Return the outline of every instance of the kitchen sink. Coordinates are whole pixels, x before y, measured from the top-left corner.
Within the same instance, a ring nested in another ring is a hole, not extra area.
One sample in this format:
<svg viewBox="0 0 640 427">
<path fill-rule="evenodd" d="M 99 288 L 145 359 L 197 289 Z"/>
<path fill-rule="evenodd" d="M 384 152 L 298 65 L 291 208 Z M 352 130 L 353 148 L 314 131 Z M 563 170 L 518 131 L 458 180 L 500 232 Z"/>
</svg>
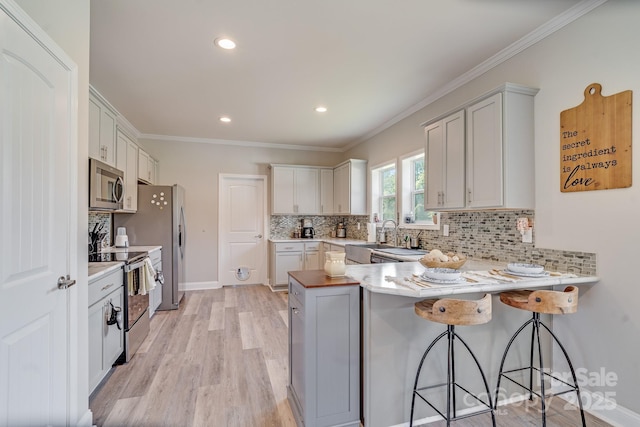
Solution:
<svg viewBox="0 0 640 427">
<path fill-rule="evenodd" d="M 373 243 L 371 244 L 355 244 L 352 246 L 356 246 L 360 248 L 367 248 L 377 250 L 386 249 L 390 249 L 395 248 L 394 246 L 383 244 L 377 243 Z"/>
<path fill-rule="evenodd" d="M 428 251 L 424 250 L 404 248 L 398 248 L 392 247 L 394 248 L 383 248 L 375 249 L 376 251 L 394 255 L 405 256 L 419 256 L 428 253 Z"/>
<path fill-rule="evenodd" d="M 420 256 L 429 252 L 425 250 L 403 248 L 384 244 L 373 243 L 371 244 L 349 244 L 345 245 L 346 259 L 354 263 L 363 264 L 367 264 L 371 263 L 371 258 L 372 252 L 386 253 L 390 255 L 411 257 L 416 256 Z"/>
</svg>

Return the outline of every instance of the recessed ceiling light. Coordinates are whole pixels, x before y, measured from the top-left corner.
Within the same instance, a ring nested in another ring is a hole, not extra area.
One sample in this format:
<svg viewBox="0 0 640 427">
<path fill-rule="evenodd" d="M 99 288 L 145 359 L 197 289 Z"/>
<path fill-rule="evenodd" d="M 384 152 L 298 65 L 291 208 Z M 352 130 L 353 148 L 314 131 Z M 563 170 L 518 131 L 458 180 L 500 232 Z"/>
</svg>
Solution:
<svg viewBox="0 0 640 427">
<path fill-rule="evenodd" d="M 315 108 L 315 111 L 321 113 L 323 113 L 327 111 L 327 108 L 323 106 L 319 106 Z"/>
<path fill-rule="evenodd" d="M 216 38 L 214 42 L 218 47 L 229 50 L 234 48 L 236 47 L 236 43 L 232 40 L 228 38 Z"/>
<path fill-rule="evenodd" d="M 219 119 L 220 121 L 224 123 L 228 123 L 232 121 L 231 120 L 228 116 L 221 116 Z"/>
</svg>

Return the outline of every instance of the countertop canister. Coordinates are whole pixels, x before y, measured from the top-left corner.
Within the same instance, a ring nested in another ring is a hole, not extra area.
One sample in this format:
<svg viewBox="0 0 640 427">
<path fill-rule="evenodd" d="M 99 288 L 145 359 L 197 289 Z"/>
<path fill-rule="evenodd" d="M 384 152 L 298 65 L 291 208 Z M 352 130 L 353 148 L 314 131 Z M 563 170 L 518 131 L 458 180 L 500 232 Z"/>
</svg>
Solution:
<svg viewBox="0 0 640 427">
<path fill-rule="evenodd" d="M 326 274 L 330 277 L 335 277 L 344 276 L 346 271 L 345 256 L 346 255 L 344 252 L 332 251 L 326 251 L 325 254 L 325 260 L 324 269 Z"/>
</svg>

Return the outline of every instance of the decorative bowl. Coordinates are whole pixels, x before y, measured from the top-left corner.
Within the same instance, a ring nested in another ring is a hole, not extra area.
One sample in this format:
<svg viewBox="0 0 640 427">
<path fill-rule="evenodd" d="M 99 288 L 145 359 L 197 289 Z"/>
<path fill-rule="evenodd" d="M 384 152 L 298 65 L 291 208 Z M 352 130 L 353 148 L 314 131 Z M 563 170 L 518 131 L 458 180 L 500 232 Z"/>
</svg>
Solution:
<svg viewBox="0 0 640 427">
<path fill-rule="evenodd" d="M 442 268 L 457 269 L 461 267 L 467 260 L 465 256 L 461 255 L 457 255 L 459 259 L 458 261 L 447 261 L 433 260 L 422 258 L 419 261 L 422 265 L 428 268 Z"/>
<path fill-rule="evenodd" d="M 536 264 L 520 263 L 509 263 L 507 266 L 507 270 L 515 273 L 528 274 L 540 274 L 544 272 L 544 266 Z"/>
<path fill-rule="evenodd" d="M 423 276 L 430 279 L 445 281 L 453 281 L 458 280 L 461 276 L 461 271 L 449 268 L 428 268 L 424 270 Z"/>
</svg>

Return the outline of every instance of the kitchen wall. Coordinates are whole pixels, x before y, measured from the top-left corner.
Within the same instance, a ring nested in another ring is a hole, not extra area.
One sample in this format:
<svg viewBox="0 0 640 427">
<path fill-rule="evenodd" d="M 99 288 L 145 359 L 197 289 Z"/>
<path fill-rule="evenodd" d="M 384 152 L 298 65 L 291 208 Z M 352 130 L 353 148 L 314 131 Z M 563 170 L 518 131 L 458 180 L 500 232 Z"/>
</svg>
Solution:
<svg viewBox="0 0 640 427">
<path fill-rule="evenodd" d="M 244 146 L 236 146 L 189 142 L 140 140 L 141 145 L 155 158 L 159 160 L 159 184 L 181 184 L 185 189 L 186 223 L 188 228 L 186 282 L 214 282 L 218 280 L 218 198 L 219 174 L 270 175 L 268 166 L 273 163 L 324 166 L 335 166 L 341 162 L 343 154 L 332 152 L 315 152 Z"/>
<path fill-rule="evenodd" d="M 582 286 L 578 314 L 554 317 L 554 330 L 566 346 L 576 367 L 585 368 L 594 378 L 582 386 L 591 392 L 585 401 L 591 408 L 618 419 L 619 425 L 639 425 L 640 402 L 637 398 L 637 386 L 640 382 L 640 312 L 636 309 L 640 294 L 635 267 L 640 231 L 635 227 L 640 197 L 640 185 L 622 189 L 568 193 L 560 193 L 559 137 L 560 111 L 582 104 L 585 87 L 594 82 L 601 83 L 604 97 L 626 90 L 632 90 L 636 98 L 640 92 L 640 57 L 637 53 L 637 42 L 640 38 L 640 1 L 610 0 L 594 10 L 532 46 L 347 152 L 346 157 L 365 158 L 373 165 L 423 147 L 424 141 L 420 124 L 451 110 L 467 101 L 507 82 L 517 83 L 541 89 L 535 98 L 535 170 L 536 181 L 535 228 L 535 245 L 537 249 L 595 253 L 597 257 L 597 273 L 601 280 L 594 286 Z M 640 129 L 640 118 L 636 110 L 633 114 L 632 128 Z M 633 166 L 639 168 L 639 150 L 633 150 Z M 608 397 L 609 401 L 598 406 L 591 398 Z M 638 145 L 638 132 L 633 132 L 633 145 Z M 602 376 L 602 371 L 611 374 L 609 380 Z"/>
<path fill-rule="evenodd" d="M 77 307 L 77 319 L 88 319 L 87 268 L 87 242 L 88 238 L 87 223 L 88 189 L 87 183 L 88 169 L 88 99 L 89 77 L 90 3 L 85 0 L 57 0 L 53 2 L 37 0 L 16 0 L 17 4 L 62 48 L 77 65 L 78 87 L 77 183 L 72 183 L 73 188 L 77 190 L 77 213 L 70 220 L 77 225 L 77 259 L 71 262 L 72 266 L 77 266 L 76 286 L 70 289 L 71 307 Z M 86 322 L 78 321 L 70 324 L 70 366 L 76 369 L 71 370 L 70 387 L 70 425 L 91 425 L 91 414 L 88 407 L 88 331 Z"/>
</svg>

